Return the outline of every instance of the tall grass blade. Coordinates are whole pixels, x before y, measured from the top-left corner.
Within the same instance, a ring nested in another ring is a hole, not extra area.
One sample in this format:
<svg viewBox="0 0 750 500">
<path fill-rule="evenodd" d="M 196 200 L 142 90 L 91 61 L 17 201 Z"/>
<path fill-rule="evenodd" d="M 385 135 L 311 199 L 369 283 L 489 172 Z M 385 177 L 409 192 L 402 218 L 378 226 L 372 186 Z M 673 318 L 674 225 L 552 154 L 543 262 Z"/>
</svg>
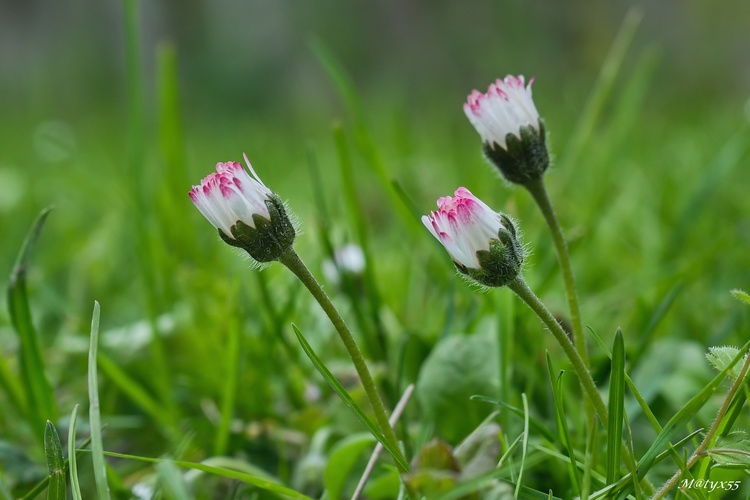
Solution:
<svg viewBox="0 0 750 500">
<path fill-rule="evenodd" d="M 100 304 L 95 300 L 91 324 L 90 343 L 88 362 L 88 388 L 90 405 L 89 416 L 93 468 L 98 500 L 109 500 L 110 496 L 105 462 L 101 429 L 101 420 L 99 403 L 97 363 L 100 315 Z"/>
<path fill-rule="evenodd" d="M 346 390 L 338 381 L 315 353 L 298 328 L 293 324 L 292 326 L 297 338 L 306 354 L 313 363 L 316 368 L 332 388 L 361 421 L 365 424 L 372 434 L 384 447 L 403 470 L 409 470 L 408 465 L 400 450 L 393 448 L 376 426 L 366 415 L 351 397 Z"/>
<path fill-rule="evenodd" d="M 585 145 L 589 140 L 595 128 L 597 121 L 602 114 L 637 28 L 643 16 L 642 10 L 638 8 L 631 8 L 624 20 L 612 44 L 599 73 L 597 80 L 574 129 L 568 146 L 560 163 L 560 167 L 566 170 L 577 162 Z"/>
<path fill-rule="evenodd" d="M 66 496 L 66 489 L 65 466 L 60 439 L 55 426 L 49 421 L 46 422 L 44 437 L 44 446 L 49 480 L 47 498 L 49 500 L 65 500 Z"/>
<path fill-rule="evenodd" d="M 264 478 L 230 469 L 222 467 L 216 467 L 200 463 L 178 460 L 169 460 L 175 465 L 185 468 L 196 470 L 230 479 L 234 479 L 267 491 L 293 499 L 306 500 L 312 500 L 311 498 L 290 488 Z M 105 452 L 105 455 L 112 457 L 157 464 L 165 461 L 165 459 L 146 457 L 110 452 Z"/>
<path fill-rule="evenodd" d="M 76 449 L 77 412 L 78 412 L 79 405 L 76 404 L 71 414 L 69 427 L 68 440 L 68 465 L 72 495 L 74 500 L 82 500 L 82 499 L 78 475 Z"/>
<path fill-rule="evenodd" d="M 608 408 L 608 427 L 606 461 L 606 480 L 608 484 L 615 482 L 620 476 L 620 459 L 622 451 L 622 444 L 624 413 L 625 381 L 625 351 L 622 331 L 618 328 L 615 335 L 612 353 L 611 374 L 610 378 Z"/>
<path fill-rule="evenodd" d="M 240 375 L 240 362 L 242 353 L 240 344 L 241 334 L 239 326 L 236 321 L 232 321 L 229 327 L 229 336 L 226 355 L 226 368 L 224 390 L 222 395 L 221 412 L 221 416 L 218 428 L 216 432 L 216 439 L 214 445 L 214 455 L 222 455 L 226 453 L 230 432 L 231 423 L 234 416 L 236 396 L 237 392 L 238 382 Z"/>
<path fill-rule="evenodd" d="M 529 413 L 527 397 L 525 393 L 521 394 L 524 412 L 524 426 L 522 444 L 522 451 L 520 468 L 517 483 L 515 489 L 515 497 L 520 499 L 519 492 L 521 491 L 523 476 L 525 470 L 528 447 L 529 427 Z"/>
<path fill-rule="evenodd" d="M 683 284 L 679 283 L 670 290 L 658 306 L 651 316 L 647 325 L 644 330 L 640 333 L 638 345 L 629 359 L 629 366 L 632 373 L 653 339 L 653 334 L 656 330 L 656 328 L 674 303 L 679 294 L 682 290 Z"/>
<path fill-rule="evenodd" d="M 41 212 L 22 246 L 10 277 L 8 292 L 8 306 L 12 325 L 19 337 L 20 358 L 19 362 L 21 383 L 25 391 L 29 421 L 39 439 L 43 440 L 47 420 L 55 421 L 57 417 L 57 409 L 52 389 L 45 373 L 43 359 L 37 334 L 32 321 L 26 287 L 26 275 L 33 249 L 51 208 L 46 208 Z M 17 391 L 11 377 L 7 382 L 11 399 L 20 400 L 20 395 Z M 19 400 L 14 404 L 20 404 Z"/>
<path fill-rule="evenodd" d="M 563 402 L 563 392 L 562 383 L 564 371 L 560 371 L 557 377 L 554 376 L 554 371 L 548 351 L 546 355 L 547 366 L 552 390 L 556 416 L 556 421 L 559 435 L 563 445 L 567 451 L 570 462 L 569 463 L 568 471 L 576 494 L 580 496 L 581 486 L 581 482 L 578 470 L 576 466 L 576 459 L 575 450 L 571 439 Z"/>
<path fill-rule="evenodd" d="M 14 500 L 14 499 L 9 490 L 2 476 L 0 476 L 0 500 Z"/>
</svg>

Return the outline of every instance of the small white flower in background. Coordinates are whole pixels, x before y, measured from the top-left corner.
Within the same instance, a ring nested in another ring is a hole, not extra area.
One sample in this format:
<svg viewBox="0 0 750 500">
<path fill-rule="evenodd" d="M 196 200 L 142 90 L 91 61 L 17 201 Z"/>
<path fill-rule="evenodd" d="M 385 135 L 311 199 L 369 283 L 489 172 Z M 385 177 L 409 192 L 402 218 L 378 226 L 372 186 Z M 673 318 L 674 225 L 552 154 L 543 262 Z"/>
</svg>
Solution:
<svg viewBox="0 0 750 500">
<path fill-rule="evenodd" d="M 215 172 L 204 178 L 199 186 L 193 186 L 189 194 L 192 201 L 205 218 L 218 230 L 221 237 L 227 244 L 244 249 L 258 262 L 268 262 L 277 259 L 291 248 L 295 235 L 295 230 L 280 199 L 259 178 L 245 155 L 245 160 L 252 175 L 252 178 L 238 162 L 217 163 Z"/>
<path fill-rule="evenodd" d="M 481 137 L 483 141 L 493 147 L 494 143 L 505 149 L 506 145 L 506 134 L 512 134 L 520 138 L 520 128 L 528 125 L 538 131 L 540 118 L 532 98 L 531 86 L 534 78 L 524 87 L 525 77 L 508 75 L 503 79 L 490 84 L 486 94 L 476 90 L 472 91 L 464 105 L 466 115 Z"/>
<path fill-rule="evenodd" d="M 438 210 L 422 218 L 422 222 L 433 235 L 445 248 L 453 260 L 458 270 L 481 284 L 488 286 L 503 286 L 518 275 L 523 259 L 523 250 L 517 239 L 515 226 L 507 216 L 494 211 L 463 186 L 455 190 L 454 197 L 442 197 L 437 200 Z"/>
<path fill-rule="evenodd" d="M 211 224 L 228 236 L 232 236 L 231 229 L 239 220 L 251 227 L 256 227 L 252 215 L 259 215 L 270 221 L 270 215 L 266 203 L 270 198 L 272 193 L 261 181 L 248 161 L 248 166 L 253 176 L 252 178 L 238 162 L 217 163 L 216 172 L 210 174 L 202 180 L 200 186 L 193 186 L 189 194 L 191 199 L 197 208 Z"/>
<path fill-rule="evenodd" d="M 531 83 L 525 85 L 524 77 L 510 75 L 491 84 L 485 94 L 474 89 L 463 106 L 464 111 L 469 120 L 481 137 L 484 153 L 509 182 L 523 185 L 541 178 L 549 165 L 549 156 L 546 146 L 545 128 L 532 98 Z"/>
<path fill-rule="evenodd" d="M 322 268 L 323 274 L 329 282 L 336 284 L 341 283 L 341 274 L 359 275 L 364 271 L 366 263 L 363 250 L 358 245 L 350 243 L 345 245 L 334 252 L 334 259 L 327 259 L 323 261 Z"/>
</svg>

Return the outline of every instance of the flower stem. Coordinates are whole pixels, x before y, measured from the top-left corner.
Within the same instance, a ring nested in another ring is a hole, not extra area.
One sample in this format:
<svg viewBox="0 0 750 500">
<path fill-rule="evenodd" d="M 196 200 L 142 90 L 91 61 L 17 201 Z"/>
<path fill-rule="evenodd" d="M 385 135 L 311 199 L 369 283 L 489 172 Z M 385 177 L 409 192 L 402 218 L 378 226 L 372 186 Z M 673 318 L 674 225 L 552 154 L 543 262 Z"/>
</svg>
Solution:
<svg viewBox="0 0 750 500">
<path fill-rule="evenodd" d="M 585 366 L 589 364 L 586 344 L 583 335 L 583 329 L 575 283 L 566 241 L 545 186 L 543 178 L 539 178 L 528 182 L 524 186 L 531 194 L 541 211 L 550 230 L 560 265 L 565 285 L 567 298 L 570 311 L 573 334 L 573 342 Z"/>
<path fill-rule="evenodd" d="M 745 379 L 747 373 L 750 368 L 750 355 L 747 355 L 739 375 L 730 388 L 711 426 L 702 441 L 687 461 L 684 470 L 686 471 L 693 467 L 697 461 L 703 457 L 709 445 L 713 439 L 736 393 L 742 385 Z M 657 500 L 663 498 L 678 482 L 682 476 L 683 470 L 679 468 L 675 473 L 656 493 L 651 500 Z"/>
<path fill-rule="evenodd" d="M 529 306 L 549 329 L 566 354 L 579 378 L 583 389 L 592 403 L 597 414 L 605 428 L 608 422 L 607 415 L 607 409 L 583 360 L 568 336 L 551 313 L 541 301 L 528 286 L 520 275 L 507 286 L 512 290 Z"/>
<path fill-rule="evenodd" d="M 352 361 L 362 383 L 368 400 L 372 408 L 379 428 L 386 439 L 395 449 L 399 449 L 397 438 L 390 424 L 386 411 L 375 384 L 362 355 L 349 329 L 329 298 L 323 289 L 292 247 L 279 258 L 279 261 L 292 271 L 311 293 L 328 317 L 338 333 Z"/>
</svg>

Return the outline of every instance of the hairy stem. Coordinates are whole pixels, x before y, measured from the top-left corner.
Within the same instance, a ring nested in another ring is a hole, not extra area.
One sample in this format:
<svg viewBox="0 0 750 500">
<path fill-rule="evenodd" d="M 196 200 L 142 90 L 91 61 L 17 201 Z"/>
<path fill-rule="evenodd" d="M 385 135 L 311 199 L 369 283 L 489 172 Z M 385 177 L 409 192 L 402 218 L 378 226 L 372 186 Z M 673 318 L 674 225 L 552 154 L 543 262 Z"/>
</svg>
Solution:
<svg viewBox="0 0 750 500">
<path fill-rule="evenodd" d="M 570 310 L 574 344 L 585 366 L 589 364 L 586 344 L 583 335 L 583 329 L 574 277 L 566 241 L 545 186 L 543 177 L 527 182 L 524 186 L 531 194 L 541 211 L 549 228 L 558 257 L 565 286 L 569 309 Z"/>
<path fill-rule="evenodd" d="M 278 260 L 294 273 L 310 292 L 326 314 L 338 333 L 352 361 L 362 383 L 368 400 L 373 411 L 379 428 L 389 443 L 397 450 L 399 449 L 396 436 L 391 426 L 383 403 L 376 386 L 363 357 L 348 327 L 321 286 L 312 275 L 293 248 L 291 248 Z"/>
<path fill-rule="evenodd" d="M 588 398 L 593 405 L 596 412 L 602 423 L 606 427 L 608 421 L 607 416 L 607 410 L 602 398 L 598 391 L 582 357 L 558 322 L 547 308 L 528 286 L 520 275 L 508 285 L 536 314 L 548 328 L 562 348 L 572 365 Z"/>
</svg>

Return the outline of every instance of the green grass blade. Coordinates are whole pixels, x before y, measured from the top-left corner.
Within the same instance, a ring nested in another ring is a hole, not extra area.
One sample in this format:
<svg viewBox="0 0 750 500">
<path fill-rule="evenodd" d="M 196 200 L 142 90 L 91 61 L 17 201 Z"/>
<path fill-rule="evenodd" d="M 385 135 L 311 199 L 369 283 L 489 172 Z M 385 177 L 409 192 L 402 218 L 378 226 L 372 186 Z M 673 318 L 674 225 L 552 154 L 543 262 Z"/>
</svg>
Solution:
<svg viewBox="0 0 750 500">
<path fill-rule="evenodd" d="M 77 463 L 76 448 L 75 444 L 76 440 L 77 416 L 79 405 L 75 405 L 70 418 L 68 438 L 68 466 L 70 477 L 71 491 L 74 500 L 82 500 L 80 486 L 78 476 Z"/>
<path fill-rule="evenodd" d="M 236 321 L 232 321 L 229 327 L 229 336 L 226 355 L 226 369 L 224 389 L 222 396 L 221 411 L 221 416 L 216 434 L 214 445 L 214 455 L 222 455 L 226 453 L 230 432 L 231 423 L 234 416 L 236 396 L 237 392 L 238 382 L 240 375 L 240 362 L 242 354 L 241 345 L 241 334 L 239 326 Z"/>
<path fill-rule="evenodd" d="M 65 464 L 64 462 L 61 443 L 55 426 L 49 421 L 46 422 L 44 437 L 44 444 L 47 466 L 49 480 L 47 498 L 49 500 L 65 500 L 66 494 Z"/>
<path fill-rule="evenodd" d="M 90 344 L 88 362 L 88 386 L 90 406 L 89 412 L 92 459 L 98 500 L 109 500 L 110 496 L 107 481 L 106 471 L 101 430 L 101 420 L 99 404 L 98 387 L 97 360 L 100 316 L 100 304 L 95 300 L 91 325 Z"/>
<path fill-rule="evenodd" d="M 469 400 L 484 402 L 498 406 L 506 409 L 523 419 L 525 416 L 523 410 L 502 401 L 498 401 L 479 395 L 472 395 Z M 550 432 L 546 425 L 537 419 L 529 416 L 529 420 L 530 426 L 534 428 L 535 432 L 539 433 L 548 441 L 553 443 L 557 440 L 552 432 Z"/>
<path fill-rule="evenodd" d="M 97 357 L 97 365 L 106 375 L 108 379 L 115 385 L 149 416 L 153 420 L 161 425 L 166 430 L 171 429 L 171 421 L 168 415 L 164 412 L 163 408 L 136 380 L 131 377 L 110 358 L 103 353 L 99 353 Z"/>
<path fill-rule="evenodd" d="M 622 444 L 624 413 L 625 381 L 625 350 L 622 332 L 618 327 L 614 340 L 609 391 L 606 464 L 606 480 L 608 484 L 615 482 L 620 476 L 620 459 L 622 451 Z"/>
<path fill-rule="evenodd" d="M 169 460 L 175 465 L 184 468 L 196 470 L 230 479 L 234 479 L 267 491 L 290 498 L 302 500 L 312 500 L 311 498 L 281 484 L 253 475 L 222 467 L 216 467 L 200 463 L 178 460 Z M 105 452 L 104 454 L 111 457 L 158 464 L 168 459 L 144 457 L 113 452 Z"/>
<path fill-rule="evenodd" d="M 12 324 L 19 337 L 20 358 L 19 362 L 21 383 L 26 392 L 25 397 L 27 404 L 29 421 L 39 439 L 43 440 L 46 420 L 55 421 L 57 417 L 57 410 L 53 392 L 44 370 L 44 363 L 37 335 L 32 321 L 26 288 L 26 275 L 32 251 L 51 208 L 46 208 L 40 214 L 23 244 L 10 277 L 8 292 L 8 306 Z M 12 399 L 20 399 L 14 388 L 14 384 L 9 380 L 10 394 Z"/>
<path fill-rule="evenodd" d="M 156 464 L 156 469 L 158 473 L 162 490 L 166 497 L 175 500 L 189 500 L 190 496 L 187 486 L 183 477 L 180 471 L 172 460 L 165 459 Z"/>
<path fill-rule="evenodd" d="M 522 443 L 522 451 L 520 468 L 518 476 L 518 481 L 515 488 L 515 497 L 519 499 L 519 493 L 522 487 L 522 483 L 524 471 L 525 471 L 526 459 L 528 448 L 529 426 L 529 413 L 527 397 L 525 393 L 521 394 L 524 411 L 524 427 Z"/>
<path fill-rule="evenodd" d="M 0 500 L 14 500 L 14 499 L 9 490 L 2 476 L 0 474 Z"/>
<path fill-rule="evenodd" d="M 633 8 L 628 12 L 612 44 L 600 71 L 598 78 L 575 127 L 568 146 L 560 163 L 561 168 L 567 169 L 576 163 L 585 145 L 589 140 L 596 126 L 597 121 L 602 114 L 637 28 L 643 16 L 641 9 Z"/>
<path fill-rule="evenodd" d="M 10 406 L 16 410 L 21 416 L 27 416 L 28 410 L 23 389 L 21 384 L 16 376 L 10 370 L 4 357 L 0 357 L 0 388 L 2 388 L 9 402 Z"/>
<path fill-rule="evenodd" d="M 557 377 L 555 377 L 551 359 L 547 351 L 546 356 L 547 366 L 552 390 L 556 416 L 556 421 L 559 435 L 563 445 L 566 449 L 568 453 L 569 461 L 568 471 L 576 494 L 580 496 L 581 487 L 581 483 L 578 470 L 576 466 L 576 459 L 574 447 L 571 439 L 563 402 L 563 392 L 562 383 L 564 371 L 560 371 Z"/>
<path fill-rule="evenodd" d="M 375 438 L 379 441 L 403 470 L 409 470 L 408 465 L 400 450 L 393 448 L 383 435 L 357 404 L 314 352 L 296 325 L 292 324 L 293 329 L 303 349 L 314 365 L 330 386 L 339 396 L 345 403 L 367 427 Z"/>
<path fill-rule="evenodd" d="M 638 345 L 633 353 L 629 358 L 629 366 L 631 373 L 639 362 L 643 355 L 647 350 L 653 339 L 653 335 L 657 327 L 666 314 L 674 303 L 684 286 L 680 282 L 670 290 L 658 306 L 652 315 L 645 329 L 640 333 Z"/>
</svg>

